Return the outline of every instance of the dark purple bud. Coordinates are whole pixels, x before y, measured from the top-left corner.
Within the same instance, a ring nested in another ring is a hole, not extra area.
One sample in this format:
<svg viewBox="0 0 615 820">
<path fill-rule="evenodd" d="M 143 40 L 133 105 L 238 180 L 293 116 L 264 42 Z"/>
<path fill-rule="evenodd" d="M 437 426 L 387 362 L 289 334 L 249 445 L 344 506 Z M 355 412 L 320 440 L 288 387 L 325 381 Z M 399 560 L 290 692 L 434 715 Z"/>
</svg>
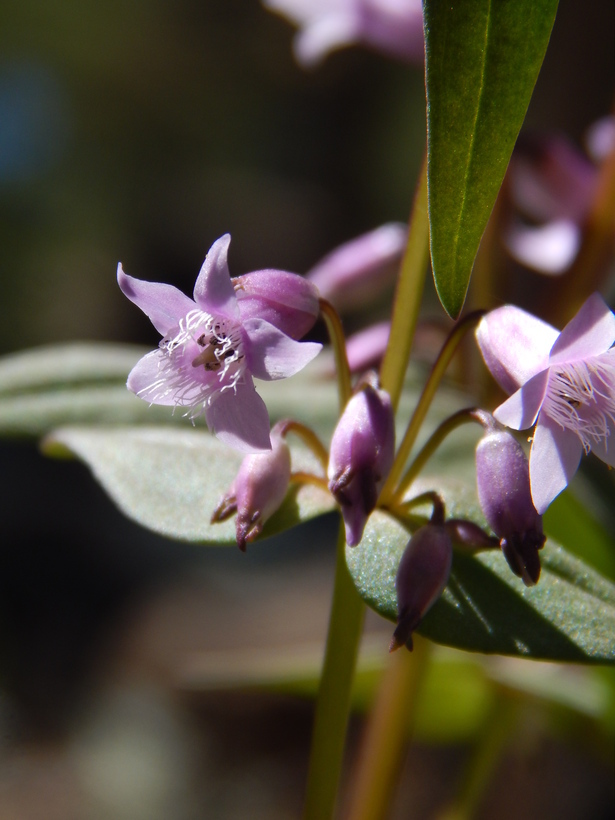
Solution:
<svg viewBox="0 0 615 820">
<path fill-rule="evenodd" d="M 417 627 L 426 613 L 441 595 L 449 579 L 452 561 L 452 542 L 444 526 L 430 523 L 417 530 L 411 538 L 402 556 L 396 578 L 396 584 L 398 608 L 398 624 L 390 644 L 389 651 L 393 651 L 405 644 L 412 651 L 412 633 Z"/>
<path fill-rule="evenodd" d="M 281 505 L 284 500 L 290 482 L 291 468 L 291 460 L 288 445 L 275 424 L 271 431 L 271 450 L 262 453 L 250 454 L 244 458 L 233 484 L 212 515 L 212 523 L 223 520 L 236 512 L 236 534 L 238 546 L 244 552 L 247 543 L 255 540 L 261 533 L 265 523 Z"/>
<path fill-rule="evenodd" d="M 480 550 L 499 548 L 500 544 L 499 539 L 490 535 L 483 529 L 473 522 L 465 519 L 448 519 L 444 524 L 446 530 L 454 543 L 463 547 L 467 547 L 474 552 Z"/>
<path fill-rule="evenodd" d="M 291 338 L 299 340 L 312 328 L 320 313 L 318 288 L 311 282 L 297 274 L 276 270 L 260 270 L 237 277 L 232 280 L 235 289 L 242 321 L 252 318 L 259 318 L 269 322 Z"/>
<path fill-rule="evenodd" d="M 390 396 L 367 382 L 349 401 L 332 436 L 328 469 L 329 489 L 340 505 L 346 529 L 346 541 L 349 546 L 355 546 L 360 542 L 367 519 L 375 507 L 381 487 L 392 465 L 394 454 L 394 420 Z"/>
<path fill-rule="evenodd" d="M 528 460 L 520 444 L 511 434 L 502 430 L 490 429 L 477 445 L 476 456 L 477 485 L 479 501 L 489 525 L 500 539 L 500 547 L 513 572 L 521 578 L 528 587 L 538 582 L 541 567 L 538 552 L 546 542 L 542 527 L 542 519 L 534 507 L 531 495 Z"/>
</svg>

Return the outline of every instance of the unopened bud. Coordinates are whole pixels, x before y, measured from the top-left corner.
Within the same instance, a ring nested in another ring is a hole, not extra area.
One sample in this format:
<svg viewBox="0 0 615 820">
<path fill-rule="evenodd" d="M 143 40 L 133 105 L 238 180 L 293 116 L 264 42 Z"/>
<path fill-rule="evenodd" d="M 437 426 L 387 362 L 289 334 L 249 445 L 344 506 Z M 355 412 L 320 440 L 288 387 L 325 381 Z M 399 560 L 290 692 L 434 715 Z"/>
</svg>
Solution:
<svg viewBox="0 0 615 820">
<path fill-rule="evenodd" d="M 449 579 L 452 561 L 452 542 L 444 526 L 430 523 L 417 530 L 411 538 L 403 554 L 397 571 L 396 582 L 398 609 L 398 624 L 390 644 L 389 651 L 394 651 L 405 644 L 412 651 L 412 633 L 418 626 L 426 613 L 440 597 Z"/>
<path fill-rule="evenodd" d="M 288 336 L 297 340 L 302 338 L 313 326 L 319 315 L 319 294 L 317 286 L 298 274 L 275 270 L 260 270 L 237 277 L 232 280 L 236 292 L 241 319 L 259 318 L 269 322 Z"/>
<path fill-rule="evenodd" d="M 390 396 L 367 382 L 348 402 L 332 437 L 328 469 L 329 489 L 340 505 L 346 531 L 346 541 L 349 546 L 355 546 L 360 542 L 367 519 L 375 507 L 381 487 L 392 465 L 394 454 L 394 420 Z"/>
<path fill-rule="evenodd" d="M 261 534 L 264 524 L 277 510 L 283 502 L 289 485 L 291 472 L 291 460 L 288 445 L 280 433 L 278 423 L 271 431 L 271 451 L 247 455 L 243 460 L 233 484 L 212 515 L 212 523 L 224 520 L 236 512 L 236 534 L 238 546 L 245 552 L 247 542 L 252 542 Z"/>
<path fill-rule="evenodd" d="M 538 551 L 544 545 L 545 539 L 542 527 L 542 519 L 534 507 L 531 495 L 528 460 L 519 442 L 508 432 L 496 429 L 488 429 L 486 434 L 479 442 L 476 449 L 476 466 L 478 495 L 480 504 L 489 525 L 499 538 L 502 551 L 513 572 L 522 578 L 527 587 L 536 584 L 539 578 L 541 569 Z"/>
</svg>

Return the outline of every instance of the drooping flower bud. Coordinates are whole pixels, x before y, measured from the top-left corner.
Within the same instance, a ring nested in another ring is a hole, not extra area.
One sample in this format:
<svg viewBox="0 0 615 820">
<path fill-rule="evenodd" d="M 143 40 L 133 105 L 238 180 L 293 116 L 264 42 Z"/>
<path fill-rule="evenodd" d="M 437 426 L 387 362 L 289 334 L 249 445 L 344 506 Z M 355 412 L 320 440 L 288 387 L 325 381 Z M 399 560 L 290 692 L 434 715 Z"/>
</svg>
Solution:
<svg viewBox="0 0 615 820">
<path fill-rule="evenodd" d="M 367 381 L 349 401 L 332 436 L 328 469 L 329 489 L 340 505 L 346 531 L 346 541 L 349 546 L 355 546 L 360 542 L 367 519 L 375 507 L 381 487 L 392 465 L 394 453 L 394 421 L 391 401 L 388 394 Z"/>
<path fill-rule="evenodd" d="M 539 578 L 541 566 L 538 551 L 544 545 L 545 539 L 542 527 L 542 519 L 533 505 L 531 493 L 528 460 L 520 444 L 509 432 L 495 428 L 488 428 L 486 434 L 479 442 L 476 449 L 476 466 L 478 495 L 481 507 L 489 525 L 500 539 L 502 551 L 513 572 L 522 578 L 527 587 L 536 584 Z"/>
<path fill-rule="evenodd" d="M 251 454 L 245 457 L 230 489 L 218 505 L 211 518 L 212 523 L 224 520 L 236 512 L 236 534 L 238 546 L 244 552 L 247 543 L 255 540 L 261 533 L 265 523 L 281 505 L 284 500 L 290 482 L 291 468 L 290 450 L 280 431 L 280 422 L 271 429 L 271 450 L 263 453 Z"/>
<path fill-rule="evenodd" d="M 260 270 L 234 278 L 232 282 L 236 293 L 240 315 L 243 321 L 254 318 L 263 319 L 271 324 L 293 339 L 299 340 L 312 328 L 319 314 L 319 294 L 317 286 L 298 274 L 275 270 Z"/>
<path fill-rule="evenodd" d="M 394 632 L 389 651 L 393 651 L 405 644 L 412 651 L 412 633 L 417 627 L 426 613 L 441 595 L 449 579 L 452 561 L 452 542 L 444 526 L 439 524 L 429 523 L 417 530 L 411 538 L 401 558 L 396 578 L 396 584 L 398 608 L 398 624 Z"/>
<path fill-rule="evenodd" d="M 393 284 L 407 240 L 407 227 L 399 223 L 388 223 L 380 227 L 343 244 L 328 254 L 308 272 L 307 278 L 317 286 L 322 296 L 328 300 L 340 311 L 365 306 L 386 287 Z"/>
</svg>

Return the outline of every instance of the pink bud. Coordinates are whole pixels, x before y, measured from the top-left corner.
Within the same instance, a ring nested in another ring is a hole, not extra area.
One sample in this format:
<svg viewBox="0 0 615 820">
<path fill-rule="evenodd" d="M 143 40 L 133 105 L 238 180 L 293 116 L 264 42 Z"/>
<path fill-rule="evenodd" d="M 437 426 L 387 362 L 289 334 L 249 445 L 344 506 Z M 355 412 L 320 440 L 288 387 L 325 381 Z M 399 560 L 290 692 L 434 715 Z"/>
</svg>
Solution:
<svg viewBox="0 0 615 820">
<path fill-rule="evenodd" d="M 411 538 L 401 558 L 396 578 L 396 584 L 398 607 L 398 625 L 394 632 L 389 651 L 393 651 L 405 644 L 411 651 L 412 647 L 412 633 L 417 627 L 426 613 L 441 595 L 449 579 L 452 561 L 452 542 L 444 526 L 430 523 L 417 530 Z"/>
<path fill-rule="evenodd" d="M 247 542 L 252 542 L 261 534 L 264 524 L 277 510 L 283 502 L 289 485 L 291 472 L 291 460 L 288 445 L 280 433 L 278 422 L 271 431 L 271 451 L 247 455 L 243 460 L 233 484 L 212 515 L 212 522 L 221 521 L 236 512 L 236 534 L 238 546 L 245 552 Z"/>
<path fill-rule="evenodd" d="M 541 569 L 538 551 L 544 545 L 545 539 L 542 528 L 542 519 L 532 503 L 528 460 L 521 446 L 511 434 L 503 430 L 488 429 L 486 434 L 479 442 L 476 449 L 477 490 L 480 504 L 489 525 L 500 539 L 500 544 L 504 555 L 514 573 L 522 578 L 527 587 L 537 583 Z"/>
<path fill-rule="evenodd" d="M 315 285 L 300 275 L 278 270 L 260 270 L 237 277 L 232 280 L 235 289 L 242 321 L 253 318 L 264 319 L 295 340 L 299 340 L 311 329 L 319 315 L 319 292 Z"/>
<path fill-rule="evenodd" d="M 375 507 L 380 490 L 393 462 L 394 450 L 394 421 L 390 396 L 367 382 L 349 401 L 332 436 L 328 469 L 329 489 L 341 507 L 346 529 L 346 541 L 349 546 L 355 546 L 360 542 L 367 519 Z"/>
</svg>

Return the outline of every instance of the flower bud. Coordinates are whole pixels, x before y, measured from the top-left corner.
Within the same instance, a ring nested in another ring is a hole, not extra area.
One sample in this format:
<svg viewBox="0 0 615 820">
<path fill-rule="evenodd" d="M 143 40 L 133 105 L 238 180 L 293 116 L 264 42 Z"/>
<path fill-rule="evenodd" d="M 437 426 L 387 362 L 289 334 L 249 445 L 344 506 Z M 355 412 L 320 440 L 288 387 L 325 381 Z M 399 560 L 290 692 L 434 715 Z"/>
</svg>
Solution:
<svg viewBox="0 0 615 820">
<path fill-rule="evenodd" d="M 528 460 L 520 444 L 509 432 L 496 429 L 488 429 L 487 434 L 479 441 L 476 451 L 477 490 L 480 504 L 489 525 L 500 539 L 502 551 L 513 572 L 521 578 L 528 587 L 538 582 L 541 568 L 538 551 L 544 545 L 545 539 L 542 528 L 542 519 L 534 507 L 531 496 Z"/>
<path fill-rule="evenodd" d="M 452 542 L 444 526 L 430 523 L 417 530 L 411 538 L 403 554 L 397 571 L 396 582 L 398 609 L 398 624 L 390 644 L 389 651 L 393 651 L 405 644 L 412 651 L 412 633 L 417 627 L 426 613 L 441 595 L 449 579 L 452 561 Z"/>
<path fill-rule="evenodd" d="M 238 546 L 245 552 L 247 542 L 252 542 L 261 534 L 264 524 L 283 503 L 290 482 L 291 468 L 290 451 L 286 442 L 279 432 L 278 424 L 271 431 L 271 451 L 247 455 L 243 460 L 233 484 L 212 515 L 212 523 L 224 520 L 236 512 L 236 534 Z"/>
<path fill-rule="evenodd" d="M 321 295 L 332 303 L 339 311 L 365 306 L 386 287 L 393 284 L 407 240 L 407 227 L 399 223 L 388 223 L 372 231 L 341 245 L 326 256 L 307 273 L 307 278 L 318 287 Z"/>
<path fill-rule="evenodd" d="M 394 453 L 394 421 L 390 395 L 367 382 L 349 401 L 332 436 L 328 469 L 329 489 L 340 505 L 346 531 L 346 541 L 349 546 L 355 546 L 360 542 L 367 519 L 375 507 L 381 487 L 392 465 Z"/>
<path fill-rule="evenodd" d="M 312 328 L 319 314 L 319 293 L 316 285 L 297 274 L 276 270 L 260 270 L 237 277 L 232 280 L 235 289 L 242 321 L 252 318 L 259 318 L 265 320 L 293 339 L 299 340 Z"/>
</svg>

